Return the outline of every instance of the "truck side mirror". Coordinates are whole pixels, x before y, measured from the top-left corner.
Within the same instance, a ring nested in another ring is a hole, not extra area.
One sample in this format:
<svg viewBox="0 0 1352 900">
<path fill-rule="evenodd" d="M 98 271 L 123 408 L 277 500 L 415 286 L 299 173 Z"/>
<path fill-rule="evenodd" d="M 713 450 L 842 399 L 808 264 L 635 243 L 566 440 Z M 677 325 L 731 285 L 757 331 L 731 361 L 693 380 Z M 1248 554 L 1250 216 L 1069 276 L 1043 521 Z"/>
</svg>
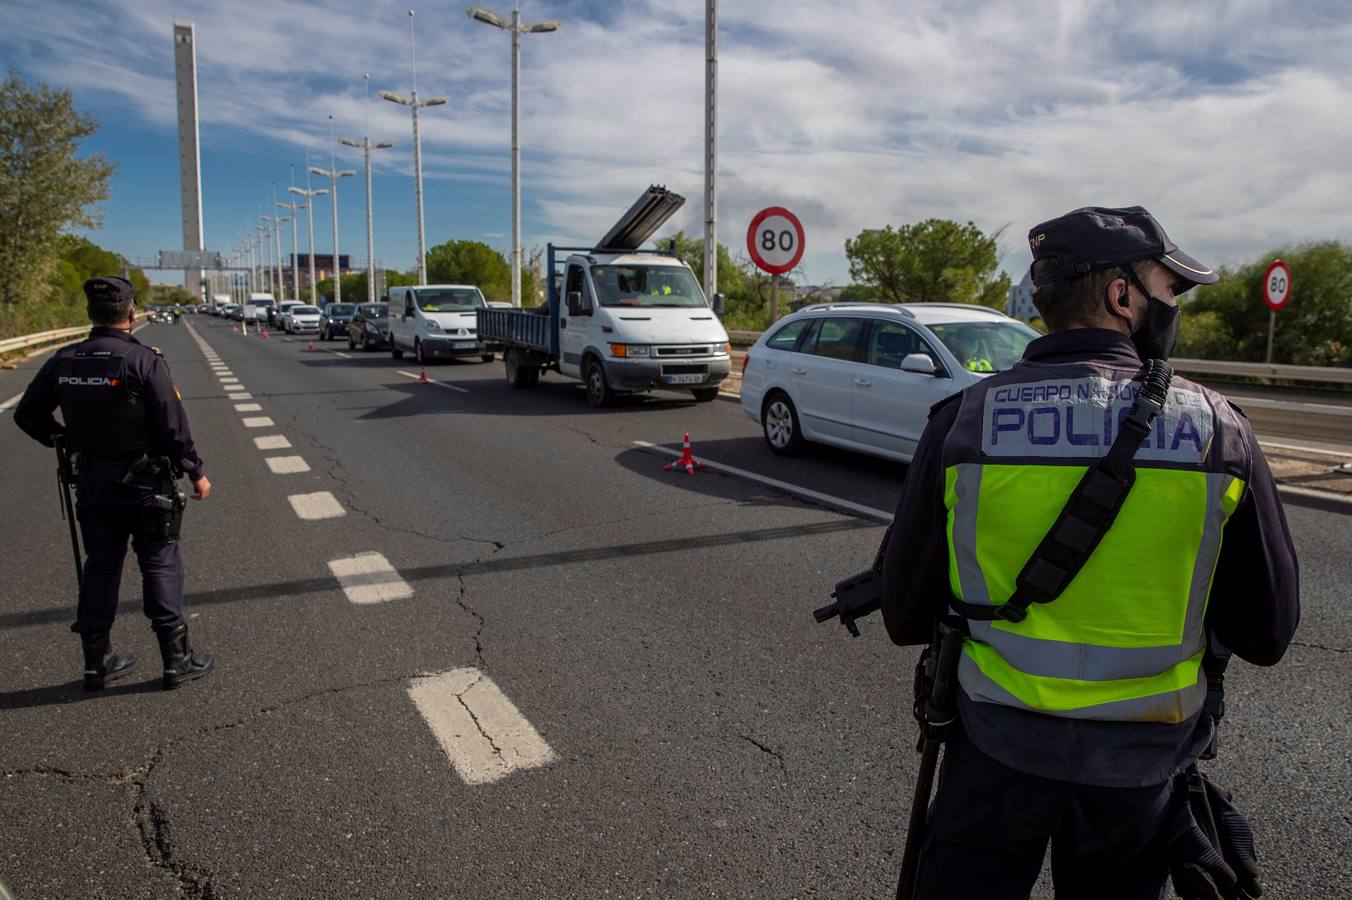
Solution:
<svg viewBox="0 0 1352 900">
<path fill-rule="evenodd" d="M 589 311 L 584 305 L 582 299 L 582 292 L 578 291 L 572 291 L 567 294 L 567 305 L 569 314 L 575 316 L 588 315 Z"/>
<path fill-rule="evenodd" d="M 712 303 L 712 308 L 716 315 L 721 316 L 725 314 L 726 308 L 726 299 L 722 293 L 714 293 Z"/>
</svg>

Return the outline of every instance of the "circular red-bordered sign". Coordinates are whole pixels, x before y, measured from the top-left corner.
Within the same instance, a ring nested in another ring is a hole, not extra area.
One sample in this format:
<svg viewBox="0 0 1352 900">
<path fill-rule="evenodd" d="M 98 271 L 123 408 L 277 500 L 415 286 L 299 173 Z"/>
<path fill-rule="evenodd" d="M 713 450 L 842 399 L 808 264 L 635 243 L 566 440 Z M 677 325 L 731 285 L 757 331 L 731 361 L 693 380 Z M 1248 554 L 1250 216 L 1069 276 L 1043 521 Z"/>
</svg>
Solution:
<svg viewBox="0 0 1352 900">
<path fill-rule="evenodd" d="M 762 210 L 753 217 L 747 232 L 747 245 L 750 258 L 757 267 L 772 275 L 783 274 L 793 269 L 802 258 L 805 246 L 804 230 L 798 218 L 786 208 L 774 206 Z"/>
<path fill-rule="evenodd" d="M 1263 284 L 1264 298 L 1267 305 L 1274 312 L 1284 309 L 1290 298 L 1292 286 L 1292 280 L 1289 266 L 1282 259 L 1277 259 L 1270 264 L 1266 271 Z"/>
</svg>

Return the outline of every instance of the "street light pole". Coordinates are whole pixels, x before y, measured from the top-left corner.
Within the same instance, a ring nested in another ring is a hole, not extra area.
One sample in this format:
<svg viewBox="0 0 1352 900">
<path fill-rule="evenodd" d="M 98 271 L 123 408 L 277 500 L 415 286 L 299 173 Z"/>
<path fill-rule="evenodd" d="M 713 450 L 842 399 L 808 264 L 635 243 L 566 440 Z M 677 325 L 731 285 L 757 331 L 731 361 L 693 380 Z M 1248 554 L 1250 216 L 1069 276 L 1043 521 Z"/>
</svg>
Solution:
<svg viewBox="0 0 1352 900">
<path fill-rule="evenodd" d="M 448 102 L 448 97 L 433 97 L 419 101 L 416 83 L 416 42 L 414 30 L 414 11 L 409 9 L 412 73 L 412 93 L 410 99 L 389 91 L 379 91 L 380 98 L 411 108 L 412 120 L 415 180 L 416 213 L 418 237 L 417 279 L 419 284 L 426 283 L 426 244 L 425 237 L 421 153 L 419 127 L 419 112 L 421 108 L 443 105 Z"/>
<path fill-rule="evenodd" d="M 707 0 L 706 15 L 706 61 L 705 84 L 706 99 L 705 118 L 705 203 L 704 279 L 704 292 L 712 305 L 717 288 L 716 165 L 717 161 L 717 0 Z"/>
<path fill-rule="evenodd" d="M 307 203 L 303 205 L 307 212 L 308 240 L 310 305 L 317 305 L 317 294 L 314 235 L 314 205 L 313 198 L 327 194 L 327 189 L 310 189 L 310 169 L 308 165 L 308 146 L 306 150 L 307 166 L 307 189 L 290 187 L 288 192 L 307 198 Z"/>
<path fill-rule="evenodd" d="M 364 155 L 364 164 L 366 199 L 367 246 L 368 250 L 367 265 L 367 302 L 374 302 L 376 298 L 374 274 L 372 178 L 371 171 L 371 150 L 376 149 L 386 149 L 394 146 L 390 141 L 371 142 L 369 131 L 369 74 L 364 74 L 366 93 L 366 100 L 364 106 L 364 137 L 360 143 L 351 138 L 343 138 L 339 142 L 349 147 L 362 148 Z"/>
<path fill-rule="evenodd" d="M 521 271 L 522 253 L 520 227 L 520 101 L 520 37 L 526 33 L 544 33 L 558 30 L 562 24 L 554 19 L 525 24 L 520 22 L 519 2 L 514 9 L 509 23 L 500 15 L 482 7 L 472 6 L 466 10 L 470 18 L 512 33 L 512 88 L 511 205 L 512 227 L 511 301 L 514 307 L 521 307 Z"/>
<path fill-rule="evenodd" d="M 299 301 L 298 260 L 298 211 L 303 208 L 308 210 L 308 204 L 296 203 L 294 180 L 294 163 L 290 167 L 291 174 L 290 179 L 292 183 L 288 190 L 291 195 L 289 203 L 278 203 L 279 208 L 290 210 L 292 247 L 291 270 L 293 285 L 291 300 Z"/>
<path fill-rule="evenodd" d="M 341 270 L 339 250 L 339 236 L 337 194 L 338 179 L 355 176 L 355 171 L 349 170 L 340 171 L 336 167 L 333 143 L 333 119 L 330 114 L 329 118 L 331 134 L 331 168 L 327 171 L 311 165 L 310 172 L 329 178 L 331 183 L 330 191 L 332 203 L 332 214 L 334 302 L 341 302 Z"/>
<path fill-rule="evenodd" d="M 263 215 L 259 217 L 265 224 L 263 228 L 263 237 L 267 260 L 265 264 L 269 292 L 276 298 L 276 288 L 275 284 L 276 272 L 276 264 L 273 251 L 278 230 L 280 226 L 280 217 Z"/>
</svg>

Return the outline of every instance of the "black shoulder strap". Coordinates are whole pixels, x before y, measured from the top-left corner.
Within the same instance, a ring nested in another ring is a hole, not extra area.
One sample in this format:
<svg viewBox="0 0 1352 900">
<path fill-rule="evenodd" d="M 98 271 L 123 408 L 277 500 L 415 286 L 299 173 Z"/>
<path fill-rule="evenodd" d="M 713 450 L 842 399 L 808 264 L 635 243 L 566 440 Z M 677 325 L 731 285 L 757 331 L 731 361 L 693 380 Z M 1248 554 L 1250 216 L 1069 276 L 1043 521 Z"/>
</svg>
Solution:
<svg viewBox="0 0 1352 900">
<path fill-rule="evenodd" d="M 1164 360 L 1148 360 L 1136 398 L 1107 454 L 1090 467 L 1072 492 L 1056 520 L 1016 578 L 1014 592 L 1007 602 L 996 606 L 976 605 L 955 600 L 952 606 L 969 619 L 988 621 L 998 618 L 1011 622 L 1023 621 L 1031 604 L 1055 601 L 1085 565 L 1105 534 L 1109 531 L 1135 481 L 1134 459 L 1166 402 L 1168 388 L 1174 372 Z"/>
</svg>

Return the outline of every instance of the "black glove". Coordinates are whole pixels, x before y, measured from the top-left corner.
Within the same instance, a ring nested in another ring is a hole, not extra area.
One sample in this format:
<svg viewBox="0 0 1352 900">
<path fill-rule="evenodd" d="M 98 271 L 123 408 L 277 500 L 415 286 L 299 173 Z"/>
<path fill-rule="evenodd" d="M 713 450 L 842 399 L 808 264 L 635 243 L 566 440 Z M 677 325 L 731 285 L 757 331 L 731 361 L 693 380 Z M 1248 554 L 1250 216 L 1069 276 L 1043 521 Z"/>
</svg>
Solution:
<svg viewBox="0 0 1352 900">
<path fill-rule="evenodd" d="M 1174 888 L 1183 900 L 1250 900 L 1261 896 L 1260 873 L 1256 861 L 1251 830 L 1247 822 L 1229 801 L 1229 793 L 1211 783 L 1194 768 L 1179 776 L 1175 783 L 1175 809 L 1166 832 L 1167 849 Z M 1216 840 L 1209 836 L 1213 828 Z"/>
<path fill-rule="evenodd" d="M 1203 776 L 1207 800 L 1211 807 L 1220 840 L 1220 848 L 1226 862 L 1236 874 L 1242 898 L 1257 898 L 1262 896 L 1261 870 L 1258 865 L 1252 830 L 1247 820 L 1233 805 L 1231 793 Z"/>
</svg>

